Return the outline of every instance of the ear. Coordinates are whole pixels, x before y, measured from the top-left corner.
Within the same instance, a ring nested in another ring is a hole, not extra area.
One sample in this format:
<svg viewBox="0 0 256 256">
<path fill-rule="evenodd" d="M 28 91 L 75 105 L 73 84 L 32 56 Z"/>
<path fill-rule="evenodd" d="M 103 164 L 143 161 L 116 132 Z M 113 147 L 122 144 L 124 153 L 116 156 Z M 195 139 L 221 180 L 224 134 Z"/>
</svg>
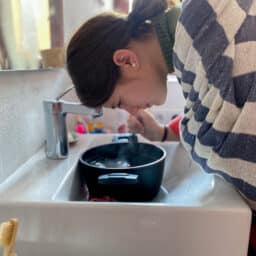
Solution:
<svg viewBox="0 0 256 256">
<path fill-rule="evenodd" d="M 138 57 L 132 50 L 126 49 L 119 49 L 115 51 L 113 55 L 113 60 L 116 65 L 120 67 L 126 67 L 136 69 L 140 68 L 139 67 L 139 61 Z"/>
</svg>

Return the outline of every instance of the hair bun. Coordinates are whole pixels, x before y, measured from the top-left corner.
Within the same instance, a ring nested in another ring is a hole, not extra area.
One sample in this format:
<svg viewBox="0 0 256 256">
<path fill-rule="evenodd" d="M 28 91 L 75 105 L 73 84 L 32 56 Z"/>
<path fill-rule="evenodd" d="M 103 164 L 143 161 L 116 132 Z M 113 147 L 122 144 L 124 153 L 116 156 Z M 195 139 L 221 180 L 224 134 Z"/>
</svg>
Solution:
<svg viewBox="0 0 256 256">
<path fill-rule="evenodd" d="M 143 23 L 145 20 L 143 16 L 138 14 L 139 13 L 133 12 L 132 12 L 128 15 L 127 19 L 128 23 L 133 25 L 132 26 L 132 27 L 137 26 Z"/>
</svg>

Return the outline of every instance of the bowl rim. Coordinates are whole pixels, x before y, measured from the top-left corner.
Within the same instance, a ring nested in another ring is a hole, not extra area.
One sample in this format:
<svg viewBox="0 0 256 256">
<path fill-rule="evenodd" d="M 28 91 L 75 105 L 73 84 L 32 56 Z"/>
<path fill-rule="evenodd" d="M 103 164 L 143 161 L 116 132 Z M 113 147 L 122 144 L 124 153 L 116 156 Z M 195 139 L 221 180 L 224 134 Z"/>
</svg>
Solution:
<svg viewBox="0 0 256 256">
<path fill-rule="evenodd" d="M 131 170 L 148 167 L 154 165 L 158 163 L 158 162 L 165 161 L 167 154 L 165 149 L 161 146 L 150 143 L 137 142 L 139 143 L 137 144 L 151 146 L 157 148 L 162 152 L 162 156 L 156 160 L 146 164 L 133 166 L 127 167 L 104 167 L 98 166 L 91 164 L 84 160 L 83 161 L 83 156 L 89 152 L 101 147 L 112 146 L 110 145 L 119 144 L 127 144 L 130 142 L 118 142 L 116 143 L 109 143 L 96 146 L 92 147 L 87 150 L 83 152 L 79 158 L 79 162 L 83 164 L 84 165 L 95 168 L 103 170 L 116 170 L 114 171 L 121 170 Z"/>
</svg>

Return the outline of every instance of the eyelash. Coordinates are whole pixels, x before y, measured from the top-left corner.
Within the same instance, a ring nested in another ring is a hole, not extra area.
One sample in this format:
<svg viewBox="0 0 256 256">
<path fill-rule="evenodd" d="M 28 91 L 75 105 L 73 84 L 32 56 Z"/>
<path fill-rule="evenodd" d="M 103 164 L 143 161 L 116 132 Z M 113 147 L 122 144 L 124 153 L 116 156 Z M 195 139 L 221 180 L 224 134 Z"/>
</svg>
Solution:
<svg viewBox="0 0 256 256">
<path fill-rule="evenodd" d="M 119 102 L 118 103 L 116 106 L 112 106 L 112 109 L 120 108 L 121 106 L 121 101 Z"/>
</svg>

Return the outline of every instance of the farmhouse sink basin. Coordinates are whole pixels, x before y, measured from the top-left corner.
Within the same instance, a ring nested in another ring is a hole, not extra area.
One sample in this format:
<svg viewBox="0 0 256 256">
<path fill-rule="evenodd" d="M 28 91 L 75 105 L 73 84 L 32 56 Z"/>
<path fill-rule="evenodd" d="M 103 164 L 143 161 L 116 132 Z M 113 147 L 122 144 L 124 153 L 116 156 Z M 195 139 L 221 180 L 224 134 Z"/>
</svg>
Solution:
<svg viewBox="0 0 256 256">
<path fill-rule="evenodd" d="M 166 149 L 167 155 L 162 186 L 158 195 L 150 202 L 86 202 L 86 194 L 82 194 L 79 188 L 80 181 L 75 167 L 81 153 L 90 147 L 110 142 L 113 136 L 108 135 L 98 135 L 94 137 L 83 136 L 83 142 L 70 149 L 70 157 L 63 162 L 40 158 L 40 166 L 36 170 L 43 166 L 48 166 L 48 171 L 44 171 L 44 178 L 48 174 L 51 179 L 36 183 L 38 188 L 43 188 L 49 183 L 49 191 L 44 193 L 47 189 L 31 194 L 35 190 L 36 174 L 33 179 L 29 174 L 38 161 L 30 162 L 29 168 L 22 169 L 23 175 L 19 173 L 18 177 L 12 178 L 0 188 L 0 222 L 14 216 L 20 220 L 16 248 L 17 255 L 47 255 L 126 256 L 144 256 L 167 255 L 183 256 L 187 255 L 208 256 L 246 256 L 250 229 L 251 213 L 249 208 L 233 187 L 218 177 L 204 173 L 189 157 L 180 143 L 170 143 L 158 144 Z"/>
<path fill-rule="evenodd" d="M 212 199 L 212 195 L 215 189 L 216 177 L 205 173 L 189 158 L 182 146 L 178 143 L 160 143 L 159 145 L 165 149 L 167 153 L 167 156 L 165 161 L 164 176 L 162 185 L 159 194 L 149 203 L 158 204 L 164 204 L 176 206 L 201 206 L 209 204 Z M 75 164 L 67 174 L 58 188 L 52 199 L 58 201 L 68 201 L 85 202 L 88 198 L 88 194 L 81 190 L 81 186 L 79 174 Z"/>
</svg>

